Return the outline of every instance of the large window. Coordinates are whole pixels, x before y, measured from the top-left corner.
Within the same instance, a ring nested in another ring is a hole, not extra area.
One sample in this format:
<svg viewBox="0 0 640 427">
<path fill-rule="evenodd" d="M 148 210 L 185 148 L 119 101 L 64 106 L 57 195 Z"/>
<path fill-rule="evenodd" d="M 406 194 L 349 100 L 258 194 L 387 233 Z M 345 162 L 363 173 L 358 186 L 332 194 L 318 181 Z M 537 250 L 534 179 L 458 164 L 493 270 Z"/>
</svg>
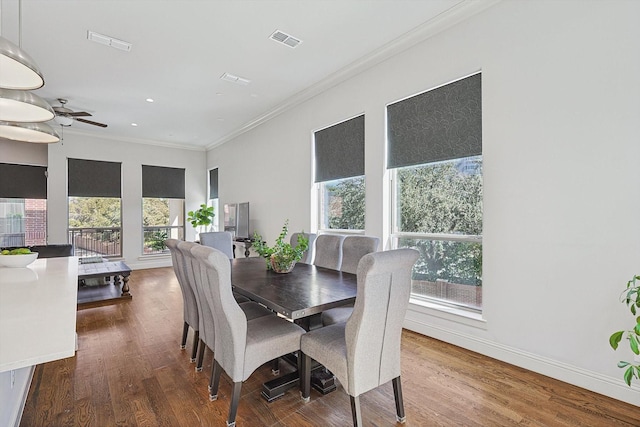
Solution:
<svg viewBox="0 0 640 427">
<path fill-rule="evenodd" d="M 47 188 L 46 167 L 0 163 L 0 176 L 4 177 L 0 181 L 0 247 L 40 245 L 46 244 L 47 208 Z"/>
<path fill-rule="evenodd" d="M 142 165 L 143 224 L 143 246 L 142 251 L 145 255 L 166 253 L 168 250 L 164 241 L 169 238 L 184 240 L 184 219 L 185 169 Z"/>
<path fill-rule="evenodd" d="M 481 96 L 480 73 L 387 106 L 389 154 L 388 163 L 394 185 L 392 189 L 394 208 L 392 234 L 394 247 L 413 247 L 421 253 L 414 267 L 412 285 L 412 296 L 475 310 L 482 310 L 482 198 L 483 190 L 482 167 Z"/>
<path fill-rule="evenodd" d="M 68 159 L 69 230 L 69 243 L 73 244 L 76 256 L 122 257 L 121 163 L 111 162 L 76 159 Z"/>
<path fill-rule="evenodd" d="M 365 189 L 364 166 L 364 116 L 362 115 L 319 131 L 314 133 L 315 147 L 315 180 L 318 191 L 318 230 L 365 230 Z"/>
</svg>

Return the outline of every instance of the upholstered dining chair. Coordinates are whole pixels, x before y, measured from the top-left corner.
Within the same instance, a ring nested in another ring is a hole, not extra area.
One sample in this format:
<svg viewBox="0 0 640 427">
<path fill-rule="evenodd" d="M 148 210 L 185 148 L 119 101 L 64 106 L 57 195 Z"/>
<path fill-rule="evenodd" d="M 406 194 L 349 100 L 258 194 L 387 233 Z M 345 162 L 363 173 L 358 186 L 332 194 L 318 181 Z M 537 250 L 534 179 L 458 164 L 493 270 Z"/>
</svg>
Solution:
<svg viewBox="0 0 640 427">
<path fill-rule="evenodd" d="M 194 330 L 193 348 L 191 358 L 191 362 L 195 362 L 199 339 L 199 320 L 198 309 L 196 299 L 192 285 L 188 281 L 185 269 L 185 259 L 183 253 L 177 249 L 180 241 L 176 239 L 168 239 L 164 242 L 170 250 L 174 272 L 177 278 L 183 297 L 183 315 L 184 321 L 182 338 L 180 348 L 185 350 L 189 326 Z"/>
<path fill-rule="evenodd" d="M 335 270 L 339 270 L 342 263 L 342 242 L 346 236 L 340 235 L 322 234 L 317 237 L 315 243 L 315 254 L 313 264 L 317 266 Z"/>
<path fill-rule="evenodd" d="M 308 240 L 308 248 L 303 255 L 303 258 L 299 261 L 310 265 L 313 260 L 315 244 L 316 236 L 318 236 L 314 233 L 307 233 L 295 232 L 291 235 L 290 242 L 291 246 L 295 248 L 298 243 L 298 235 L 303 234 Z"/>
<path fill-rule="evenodd" d="M 310 398 L 310 376 L 311 358 L 322 364 L 334 374 L 350 396 L 353 421 L 354 426 L 363 426 L 359 399 L 360 395 L 390 381 L 393 383 L 397 421 L 402 422 L 406 420 L 404 410 L 401 387 L 401 370 L 400 361 L 402 325 L 408 304 L 411 288 L 412 268 L 418 257 L 418 252 L 413 249 L 403 248 L 394 250 L 367 254 L 359 262 L 357 273 L 357 295 L 352 315 L 346 323 L 335 324 L 310 331 L 301 337 L 302 398 L 306 400 Z"/>
<path fill-rule="evenodd" d="M 211 286 L 206 287 L 204 293 L 215 319 L 215 337 L 214 360 L 210 393 L 210 400 L 217 400 L 220 377 L 223 369 L 233 382 L 231 400 L 226 426 L 235 426 L 235 422 L 242 384 L 258 367 L 276 358 L 300 350 L 300 337 L 305 332 L 303 328 L 278 316 L 267 316 L 255 319 L 249 319 L 234 299 L 232 292 L 230 263 L 220 251 L 205 247 L 193 247 L 192 252 L 199 261 L 202 271 L 202 276 Z"/>
<path fill-rule="evenodd" d="M 342 261 L 340 271 L 356 274 L 359 261 L 365 255 L 369 253 L 376 252 L 378 248 L 380 240 L 378 237 L 361 235 L 354 235 L 345 237 L 342 243 Z M 352 313 L 353 305 L 338 307 L 324 311 L 321 316 L 322 324 L 325 326 L 346 321 Z"/>
<path fill-rule="evenodd" d="M 219 232 L 207 232 L 199 233 L 200 243 L 205 246 L 215 248 L 223 252 L 230 259 L 234 259 L 233 244 L 233 238 L 232 233 L 224 231 Z"/>
<path fill-rule="evenodd" d="M 214 317 L 204 297 L 204 289 L 210 285 L 202 277 L 199 261 L 194 257 L 192 248 L 202 246 L 191 242 L 180 242 L 178 248 L 183 254 L 185 258 L 185 269 L 188 282 L 192 284 L 196 300 L 199 317 L 199 331 L 200 329 L 198 348 L 199 346 L 196 368 L 197 373 L 202 370 L 205 348 L 207 347 L 213 352 L 215 337 Z M 243 302 L 240 307 L 245 313 L 247 317 L 251 319 L 269 315 L 273 315 L 273 312 L 254 302 Z"/>
</svg>

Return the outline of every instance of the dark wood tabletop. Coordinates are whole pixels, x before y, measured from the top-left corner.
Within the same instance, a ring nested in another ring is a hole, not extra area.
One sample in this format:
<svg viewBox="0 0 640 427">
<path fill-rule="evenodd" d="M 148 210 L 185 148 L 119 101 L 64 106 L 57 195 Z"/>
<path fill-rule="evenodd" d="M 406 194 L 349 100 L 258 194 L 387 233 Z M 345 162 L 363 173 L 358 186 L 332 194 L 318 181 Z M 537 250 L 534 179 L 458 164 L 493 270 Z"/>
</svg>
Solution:
<svg viewBox="0 0 640 427">
<path fill-rule="evenodd" d="M 232 271 L 231 277 L 234 291 L 264 305 L 290 319 L 296 320 L 318 314 L 325 310 L 354 302 L 357 288 L 356 275 L 302 263 L 297 263 L 292 272 L 283 274 L 274 272 L 266 269 L 266 264 L 264 258 L 255 258 L 235 259 L 231 261 Z"/>
</svg>

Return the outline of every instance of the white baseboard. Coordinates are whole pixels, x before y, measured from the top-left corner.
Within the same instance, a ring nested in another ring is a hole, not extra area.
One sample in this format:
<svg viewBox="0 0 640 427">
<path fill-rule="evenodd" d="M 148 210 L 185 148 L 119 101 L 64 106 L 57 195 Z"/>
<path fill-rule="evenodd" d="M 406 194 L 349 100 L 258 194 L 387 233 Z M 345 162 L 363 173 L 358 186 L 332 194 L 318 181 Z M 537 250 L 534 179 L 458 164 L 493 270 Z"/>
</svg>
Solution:
<svg viewBox="0 0 640 427">
<path fill-rule="evenodd" d="M 640 388 L 636 383 L 629 388 L 621 378 L 607 376 L 568 364 L 493 342 L 489 340 L 471 335 L 413 318 L 409 319 L 405 318 L 404 326 L 407 329 L 446 342 L 531 371 L 625 402 L 631 404 L 640 406 Z"/>
</svg>

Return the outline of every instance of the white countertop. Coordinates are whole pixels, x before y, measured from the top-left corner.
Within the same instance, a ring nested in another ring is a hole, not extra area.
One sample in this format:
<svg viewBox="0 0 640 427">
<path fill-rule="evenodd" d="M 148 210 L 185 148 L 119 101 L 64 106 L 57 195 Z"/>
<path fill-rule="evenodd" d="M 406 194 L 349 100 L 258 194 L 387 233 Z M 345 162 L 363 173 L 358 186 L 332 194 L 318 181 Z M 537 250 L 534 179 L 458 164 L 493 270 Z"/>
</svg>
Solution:
<svg viewBox="0 0 640 427">
<path fill-rule="evenodd" d="M 76 348 L 77 277 L 78 273 L 78 257 L 62 257 L 59 258 L 38 259 L 26 268 L 8 268 L 0 267 L 0 372 L 12 370 L 73 356 Z"/>
</svg>

